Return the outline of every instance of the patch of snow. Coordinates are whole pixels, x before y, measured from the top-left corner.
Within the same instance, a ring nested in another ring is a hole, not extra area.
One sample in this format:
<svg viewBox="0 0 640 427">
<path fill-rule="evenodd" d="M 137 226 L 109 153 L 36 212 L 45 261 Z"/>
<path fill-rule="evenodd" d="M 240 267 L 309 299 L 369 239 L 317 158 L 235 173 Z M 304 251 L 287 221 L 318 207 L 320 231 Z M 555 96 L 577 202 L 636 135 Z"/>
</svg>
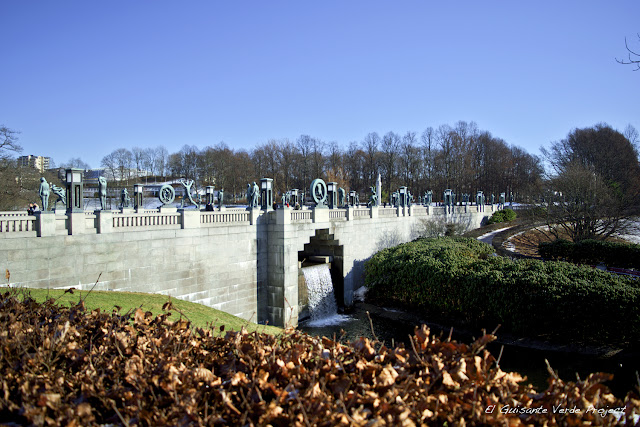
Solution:
<svg viewBox="0 0 640 427">
<path fill-rule="evenodd" d="M 504 243 L 504 245 L 505 249 L 512 252 L 516 252 L 516 248 L 514 244 L 512 242 L 508 241 Z"/>
<path fill-rule="evenodd" d="M 504 227 L 506 228 L 501 228 L 490 232 L 480 236 L 476 238 L 484 243 L 491 244 L 493 239 L 495 235 L 511 227 Z"/>
</svg>

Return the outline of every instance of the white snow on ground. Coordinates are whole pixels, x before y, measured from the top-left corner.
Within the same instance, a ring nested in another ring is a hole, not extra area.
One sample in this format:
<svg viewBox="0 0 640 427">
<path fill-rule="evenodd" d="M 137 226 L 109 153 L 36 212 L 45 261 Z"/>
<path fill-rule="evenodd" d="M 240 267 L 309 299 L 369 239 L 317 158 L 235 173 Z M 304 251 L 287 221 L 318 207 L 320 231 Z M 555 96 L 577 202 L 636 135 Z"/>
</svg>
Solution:
<svg viewBox="0 0 640 427">
<path fill-rule="evenodd" d="M 628 234 L 619 234 L 618 237 L 628 241 L 628 242 L 636 244 L 640 244 L 640 219 L 635 218 L 635 221 L 632 221 L 632 232 Z M 633 227 L 635 227 L 635 230 L 633 230 Z"/>
<path fill-rule="evenodd" d="M 640 235 L 626 234 L 620 234 L 619 237 L 631 243 L 638 244 L 640 244 Z"/>
<path fill-rule="evenodd" d="M 485 243 L 490 244 L 492 243 L 493 238 L 496 234 L 509 228 L 511 227 L 506 227 L 504 228 L 498 229 L 496 230 L 477 237 L 477 239 Z"/>
</svg>

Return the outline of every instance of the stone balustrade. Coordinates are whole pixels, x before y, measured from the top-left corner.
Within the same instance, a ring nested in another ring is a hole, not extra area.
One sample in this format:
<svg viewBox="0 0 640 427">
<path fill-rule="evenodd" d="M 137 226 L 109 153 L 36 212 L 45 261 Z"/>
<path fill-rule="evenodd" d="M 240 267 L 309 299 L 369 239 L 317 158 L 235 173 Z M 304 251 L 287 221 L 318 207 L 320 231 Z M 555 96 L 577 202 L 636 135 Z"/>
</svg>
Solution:
<svg viewBox="0 0 640 427">
<path fill-rule="evenodd" d="M 4 217 L 0 217 L 0 233 L 6 233 L 29 232 L 35 230 L 35 223 L 36 219 L 35 216 L 29 216 L 25 214 L 25 215 L 8 216 Z"/>
<path fill-rule="evenodd" d="M 163 208 L 165 209 L 124 209 L 119 211 L 99 210 L 89 212 L 66 214 L 55 214 L 51 212 L 37 212 L 31 216 L 24 212 L 0 212 L 0 235 L 6 236 L 13 233 L 21 233 L 25 235 L 44 236 L 51 235 L 93 233 L 101 234 L 119 231 L 141 231 L 208 227 L 229 224 L 254 224 L 257 217 L 262 211 L 255 209 L 230 208 L 212 212 L 187 209 Z M 428 207 L 420 205 L 414 205 L 410 207 L 355 207 L 349 206 L 343 209 L 312 209 L 294 210 L 290 208 L 281 208 L 282 214 L 274 216 L 275 223 L 311 223 L 328 221 L 349 221 L 367 219 L 412 216 L 445 215 L 445 207 Z M 469 206 L 455 206 L 452 214 L 470 212 Z M 494 211 L 493 206 L 488 205 L 487 210 Z M 472 212 L 480 212 L 478 208 L 474 207 Z M 73 225 L 76 221 L 75 232 Z"/>
</svg>

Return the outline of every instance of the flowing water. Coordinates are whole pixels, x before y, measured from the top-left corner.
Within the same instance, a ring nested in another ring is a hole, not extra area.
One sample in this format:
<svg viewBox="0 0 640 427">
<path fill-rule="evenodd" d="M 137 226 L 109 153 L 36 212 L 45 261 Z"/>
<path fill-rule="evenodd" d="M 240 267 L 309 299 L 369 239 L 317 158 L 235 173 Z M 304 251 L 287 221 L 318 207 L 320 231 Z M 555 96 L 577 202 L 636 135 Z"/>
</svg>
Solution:
<svg viewBox="0 0 640 427">
<path fill-rule="evenodd" d="M 339 314 L 329 267 L 329 264 L 318 264 L 318 265 L 306 267 L 302 269 L 307 287 L 308 291 L 308 306 L 310 314 L 310 319 L 307 323 L 311 326 L 319 327 L 325 325 L 332 325 L 342 323 L 350 318 Z"/>
</svg>

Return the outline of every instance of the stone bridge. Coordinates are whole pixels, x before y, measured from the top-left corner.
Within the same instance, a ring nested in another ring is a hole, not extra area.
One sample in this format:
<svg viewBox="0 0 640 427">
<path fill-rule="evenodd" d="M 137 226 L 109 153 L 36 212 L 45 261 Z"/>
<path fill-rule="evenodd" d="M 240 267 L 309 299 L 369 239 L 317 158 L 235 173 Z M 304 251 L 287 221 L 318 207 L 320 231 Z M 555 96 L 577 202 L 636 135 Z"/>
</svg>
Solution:
<svg viewBox="0 0 640 427">
<path fill-rule="evenodd" d="M 409 207 L 349 207 L 342 209 L 317 208 L 297 210 L 282 208 L 272 211 L 229 208 L 212 212 L 193 209 L 162 208 L 155 210 L 134 210 L 56 213 L 39 211 L 34 215 L 18 212 L 0 212 L 0 269 L 10 271 L 11 286 L 58 289 L 71 288 L 138 292 L 162 294 L 210 306 L 249 320 L 276 325 L 297 325 L 299 313 L 298 273 L 302 261 L 312 256 L 325 256 L 330 262 L 338 303 L 344 306 L 353 304 L 353 292 L 363 284 L 363 263 L 380 249 L 415 239 L 427 222 L 461 223 L 467 228 L 476 228 L 497 206 L 456 206 L 451 214 L 442 207 L 413 205 Z"/>
</svg>

